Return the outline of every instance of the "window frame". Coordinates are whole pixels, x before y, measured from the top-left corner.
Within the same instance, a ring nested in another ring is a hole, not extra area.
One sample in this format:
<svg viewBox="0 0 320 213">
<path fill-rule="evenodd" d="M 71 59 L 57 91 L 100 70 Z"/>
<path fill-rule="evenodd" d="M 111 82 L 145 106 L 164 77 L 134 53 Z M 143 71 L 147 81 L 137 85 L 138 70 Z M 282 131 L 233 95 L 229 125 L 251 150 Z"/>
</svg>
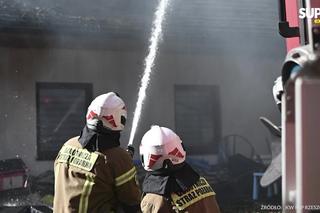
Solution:
<svg viewBox="0 0 320 213">
<path fill-rule="evenodd" d="M 204 91 L 211 93 L 213 102 L 212 105 L 213 107 L 212 112 L 213 112 L 212 116 L 213 124 L 214 126 L 212 130 L 213 136 L 213 141 L 212 146 L 208 147 L 210 144 L 199 145 L 193 144 L 192 146 L 187 143 L 183 143 L 189 155 L 190 154 L 196 155 L 203 154 L 218 154 L 219 141 L 221 140 L 221 112 L 220 93 L 218 85 L 202 85 L 182 84 L 174 85 L 174 100 L 175 128 L 178 135 L 179 135 L 179 129 L 177 119 L 178 121 L 178 115 L 177 110 L 178 112 L 177 104 L 176 99 L 177 101 L 178 90 L 182 90 L 184 91 L 188 90 L 193 91 L 198 90 L 199 92 Z M 183 142 L 184 135 L 180 135 Z"/>
<path fill-rule="evenodd" d="M 70 90 L 75 89 L 79 90 L 80 89 L 85 91 L 85 105 L 83 106 L 85 112 L 92 99 L 93 95 L 93 87 L 92 83 L 84 83 L 62 82 L 36 82 L 36 156 L 36 160 L 43 161 L 49 161 L 54 160 L 59 150 L 47 150 L 41 149 L 41 140 L 40 129 L 41 125 L 40 112 L 41 105 L 40 100 L 40 93 L 41 89 L 65 89 Z M 84 117 L 85 117 L 85 113 L 84 115 L 80 115 Z M 79 129 L 80 133 L 81 129 Z M 71 137 L 73 136 L 68 136 Z"/>
</svg>

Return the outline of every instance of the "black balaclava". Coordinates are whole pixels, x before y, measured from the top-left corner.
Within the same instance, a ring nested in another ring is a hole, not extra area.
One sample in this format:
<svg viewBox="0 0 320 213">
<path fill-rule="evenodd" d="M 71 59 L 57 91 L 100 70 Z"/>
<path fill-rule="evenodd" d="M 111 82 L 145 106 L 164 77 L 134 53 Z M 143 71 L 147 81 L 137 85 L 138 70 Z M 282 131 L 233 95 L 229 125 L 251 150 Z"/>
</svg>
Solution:
<svg viewBox="0 0 320 213">
<path fill-rule="evenodd" d="M 113 131 L 104 127 L 102 121 L 98 120 L 98 122 L 94 125 L 90 125 L 90 128 L 86 125 L 81 132 L 80 136 L 79 141 L 82 147 L 85 148 L 90 151 L 102 151 L 106 149 L 110 149 L 111 148 L 120 146 L 120 131 Z"/>
<path fill-rule="evenodd" d="M 200 177 L 198 173 L 194 171 L 190 165 L 184 162 L 178 165 L 176 165 L 170 168 L 162 169 L 154 171 L 148 172 L 147 173 L 143 183 L 142 189 L 144 193 L 152 193 L 162 195 L 168 198 L 172 192 L 181 192 L 185 191 L 198 181 Z"/>
</svg>

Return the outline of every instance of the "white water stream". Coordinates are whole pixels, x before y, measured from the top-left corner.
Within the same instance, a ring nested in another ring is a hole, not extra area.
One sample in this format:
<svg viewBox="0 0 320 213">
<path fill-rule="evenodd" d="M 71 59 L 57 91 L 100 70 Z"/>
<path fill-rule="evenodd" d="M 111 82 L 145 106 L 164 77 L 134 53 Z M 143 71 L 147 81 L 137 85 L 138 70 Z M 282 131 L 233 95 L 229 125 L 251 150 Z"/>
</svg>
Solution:
<svg viewBox="0 0 320 213">
<path fill-rule="evenodd" d="M 155 13 L 155 18 L 153 22 L 151 37 L 149 41 L 150 42 L 148 55 L 145 59 L 145 67 L 141 81 L 141 83 L 138 94 L 138 99 L 136 103 L 136 107 L 134 113 L 133 121 L 128 145 L 132 145 L 133 143 L 134 137 L 137 129 L 141 114 L 142 108 L 146 95 L 146 90 L 148 87 L 150 79 L 150 75 L 152 71 L 158 48 L 159 41 L 161 37 L 162 31 L 162 24 L 164 20 L 165 13 L 168 6 L 169 0 L 160 0 L 157 9 Z"/>
</svg>

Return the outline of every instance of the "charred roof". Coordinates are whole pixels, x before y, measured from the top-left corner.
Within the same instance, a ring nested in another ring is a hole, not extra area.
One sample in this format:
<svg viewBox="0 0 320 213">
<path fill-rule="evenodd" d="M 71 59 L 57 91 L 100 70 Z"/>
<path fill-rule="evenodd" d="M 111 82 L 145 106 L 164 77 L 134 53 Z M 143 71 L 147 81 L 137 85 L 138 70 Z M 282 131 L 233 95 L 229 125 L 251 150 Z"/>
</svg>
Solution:
<svg viewBox="0 0 320 213">
<path fill-rule="evenodd" d="M 159 1 L 155 0 L 89 0 L 0 0 L 0 45 L 11 46 L 23 46 L 27 45 L 43 47 L 49 45 L 59 46 L 104 48 L 119 49 L 144 49 L 148 44 L 155 10 Z M 223 49 L 227 42 L 232 42 L 243 44 L 250 40 L 255 43 L 274 42 L 278 35 L 277 30 L 277 3 L 269 0 L 245 0 L 241 1 L 235 0 L 224 1 L 218 0 L 171 0 L 163 28 L 163 39 L 167 49 L 182 51 L 215 51 L 219 49 Z"/>
</svg>

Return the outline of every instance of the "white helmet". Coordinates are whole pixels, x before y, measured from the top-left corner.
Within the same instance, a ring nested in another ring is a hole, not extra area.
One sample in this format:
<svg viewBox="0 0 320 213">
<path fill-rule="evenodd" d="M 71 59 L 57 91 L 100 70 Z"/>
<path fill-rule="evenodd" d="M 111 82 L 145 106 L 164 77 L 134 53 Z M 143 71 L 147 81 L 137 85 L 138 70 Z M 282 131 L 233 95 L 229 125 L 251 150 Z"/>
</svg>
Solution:
<svg viewBox="0 0 320 213">
<path fill-rule="evenodd" d="M 182 146 L 182 142 L 179 136 L 177 135 L 171 130 L 165 127 L 152 126 L 150 130 L 145 133 L 141 141 L 140 150 L 141 159 L 144 169 L 148 171 L 152 171 L 157 170 L 163 168 L 165 160 L 170 160 L 173 165 L 180 164 L 184 162 L 186 157 L 186 153 Z"/>
<path fill-rule="evenodd" d="M 283 86 L 282 77 L 280 76 L 275 80 L 273 88 L 273 95 L 275 103 L 279 106 L 281 103 L 281 97 L 283 93 Z"/>
<path fill-rule="evenodd" d="M 101 120 L 105 128 L 110 129 L 114 131 L 119 131 L 123 130 L 125 125 L 127 116 L 127 112 L 123 101 L 117 94 L 113 92 L 108 92 L 110 93 L 103 94 L 97 97 L 93 100 L 88 108 L 86 119 L 87 125 L 90 129 L 90 126 L 96 126 L 99 120 Z"/>
</svg>

